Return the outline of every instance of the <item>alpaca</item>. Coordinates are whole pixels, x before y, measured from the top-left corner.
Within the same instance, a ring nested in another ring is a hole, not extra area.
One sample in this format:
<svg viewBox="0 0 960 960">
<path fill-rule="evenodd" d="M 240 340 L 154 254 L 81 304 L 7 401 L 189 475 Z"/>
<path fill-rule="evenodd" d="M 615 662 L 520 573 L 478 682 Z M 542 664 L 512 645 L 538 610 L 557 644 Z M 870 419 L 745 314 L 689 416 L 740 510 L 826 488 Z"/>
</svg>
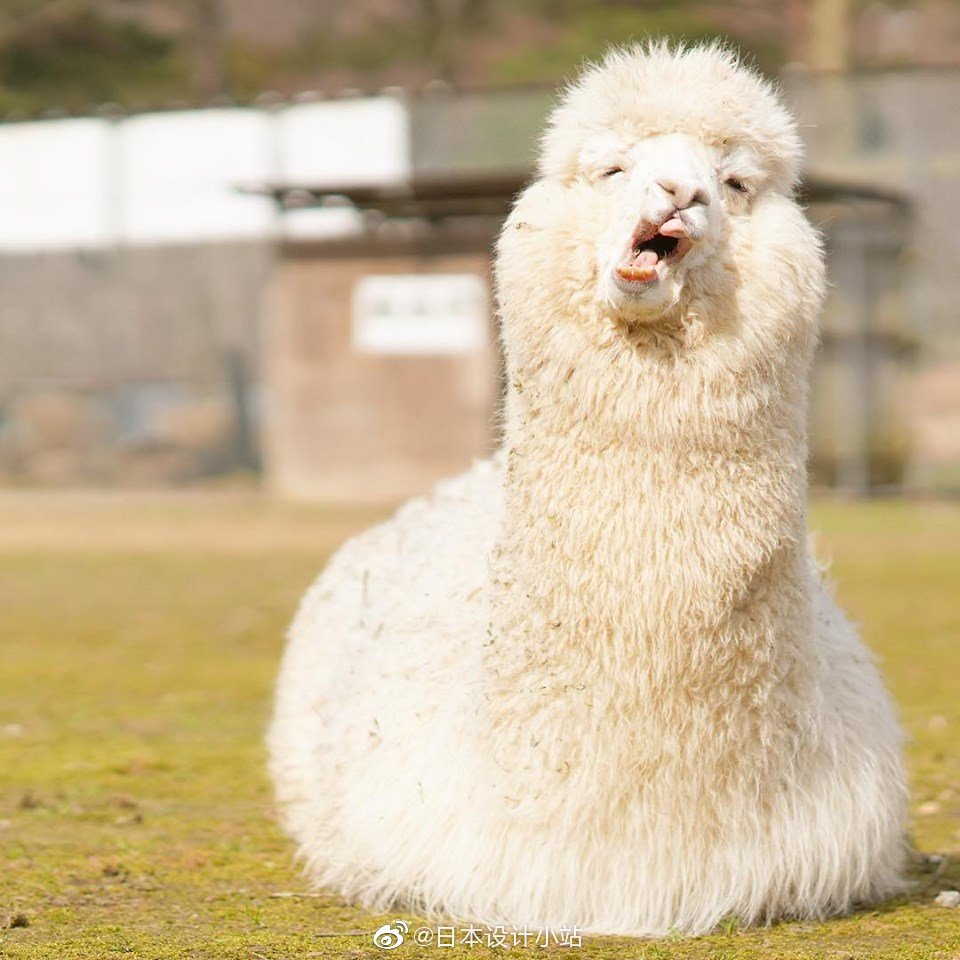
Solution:
<svg viewBox="0 0 960 960">
<path fill-rule="evenodd" d="M 901 887 L 904 793 L 898 725 L 873 660 L 825 586 L 807 545 L 805 467 L 808 378 L 825 280 L 819 239 L 792 197 L 801 154 L 796 127 L 770 85 L 723 47 L 674 48 L 653 44 L 614 51 L 566 92 L 544 136 L 538 179 L 520 195 L 498 241 L 496 275 L 508 379 L 502 450 L 342 547 L 302 602 L 282 665 L 268 747 L 282 816 L 314 881 L 377 910 L 392 906 L 483 923 L 645 936 L 706 933 L 728 917 L 748 925 L 784 917 L 819 918 L 890 895 Z"/>
</svg>

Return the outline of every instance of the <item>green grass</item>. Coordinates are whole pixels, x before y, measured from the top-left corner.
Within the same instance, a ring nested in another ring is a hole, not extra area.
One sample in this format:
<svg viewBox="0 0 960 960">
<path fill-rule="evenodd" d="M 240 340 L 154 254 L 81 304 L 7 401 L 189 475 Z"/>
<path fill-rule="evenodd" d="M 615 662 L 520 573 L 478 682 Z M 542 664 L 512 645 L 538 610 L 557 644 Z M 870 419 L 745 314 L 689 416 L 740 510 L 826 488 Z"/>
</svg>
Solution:
<svg viewBox="0 0 960 960">
<path fill-rule="evenodd" d="M 380 956 L 368 934 L 385 920 L 351 908 L 331 896 L 310 896 L 272 817 L 270 791 L 263 772 L 263 732 L 283 631 L 301 592 L 338 541 L 377 516 L 364 511 L 342 514 L 268 506 L 243 493 L 219 497 L 104 499 L 19 495 L 0 500 L 0 923 L 21 915 L 29 925 L 0 931 L 1 958 L 271 958 Z M 880 908 L 821 924 L 786 923 L 758 931 L 729 926 L 711 937 L 650 943 L 590 937 L 581 950 L 528 948 L 510 953 L 619 958 L 960 958 L 960 912 L 931 905 L 936 891 L 960 887 L 960 699 L 957 695 L 960 561 L 960 508 L 940 505 L 824 502 L 813 513 L 823 554 L 831 556 L 840 594 L 879 655 L 911 739 L 907 748 L 912 776 L 911 831 L 919 851 L 946 855 L 939 864 L 915 857 L 913 895 Z M 506 951 L 481 947 L 421 948 L 405 943 L 394 956 L 492 957 Z"/>
</svg>

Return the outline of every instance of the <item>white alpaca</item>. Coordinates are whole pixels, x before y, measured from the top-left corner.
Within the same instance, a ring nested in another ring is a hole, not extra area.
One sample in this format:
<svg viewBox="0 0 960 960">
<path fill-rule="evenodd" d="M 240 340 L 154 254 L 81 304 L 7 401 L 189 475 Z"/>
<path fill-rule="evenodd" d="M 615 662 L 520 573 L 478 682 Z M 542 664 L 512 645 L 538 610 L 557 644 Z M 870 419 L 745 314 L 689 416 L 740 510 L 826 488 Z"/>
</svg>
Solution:
<svg viewBox="0 0 960 960">
<path fill-rule="evenodd" d="M 891 894 L 900 884 L 904 792 L 897 723 L 870 656 L 824 586 L 805 542 L 807 378 L 824 281 L 819 240 L 790 196 L 800 160 L 795 126 L 767 84 L 724 49 L 655 46 L 616 51 L 568 91 L 545 136 L 539 179 L 521 195 L 499 241 L 497 277 L 509 378 L 504 452 L 402 508 L 393 519 L 346 544 L 306 596 L 289 638 L 269 740 L 282 813 L 314 880 L 376 909 L 392 905 L 482 922 L 640 935 L 707 931 L 728 916 L 749 924 L 783 916 L 819 917 Z"/>
</svg>

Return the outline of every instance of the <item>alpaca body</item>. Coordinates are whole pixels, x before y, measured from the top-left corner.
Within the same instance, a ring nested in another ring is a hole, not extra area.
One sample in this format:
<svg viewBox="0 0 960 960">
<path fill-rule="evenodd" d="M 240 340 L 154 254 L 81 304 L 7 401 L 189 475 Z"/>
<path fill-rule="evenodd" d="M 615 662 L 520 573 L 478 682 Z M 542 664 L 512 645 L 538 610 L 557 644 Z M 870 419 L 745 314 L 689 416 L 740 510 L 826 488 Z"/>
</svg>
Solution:
<svg viewBox="0 0 960 960">
<path fill-rule="evenodd" d="M 508 385 L 503 451 L 344 546 L 308 594 L 290 634 L 270 738 L 272 770 L 283 815 L 315 880 L 376 908 L 398 902 L 426 912 L 497 924 L 645 935 L 706 932 L 729 915 L 749 924 L 783 916 L 820 917 L 894 892 L 899 885 L 904 797 L 899 731 L 877 669 L 825 587 L 806 544 L 806 386 L 824 280 L 819 240 L 788 193 L 796 173 L 796 138 L 788 119 L 765 84 L 718 49 L 673 52 L 661 47 L 615 55 L 570 93 L 548 132 L 540 179 L 520 196 L 498 242 L 497 277 Z M 637 91 L 666 89 L 664 102 Z"/>
<path fill-rule="evenodd" d="M 901 799 L 888 785 L 900 781 L 896 723 L 870 657 L 809 564 L 800 573 L 812 581 L 814 670 L 801 681 L 814 711 L 769 729 L 740 715 L 750 710 L 734 690 L 692 689 L 678 702 L 656 698 L 648 688 L 624 699 L 620 682 L 594 675 L 544 692 L 521 682 L 512 694 L 489 682 L 490 587 L 484 560 L 494 549 L 503 513 L 502 462 L 484 462 L 345 547 L 309 592 L 292 629 L 272 734 L 273 770 L 286 823 L 317 882 L 378 910 L 398 902 L 432 914 L 520 926 L 577 926 L 593 932 L 644 935 L 705 932 L 730 915 L 747 924 L 782 916 L 820 917 L 896 891 L 900 866 Z M 517 758 L 507 770 L 491 748 L 490 698 L 497 693 L 518 708 L 523 720 L 505 732 Z M 558 746 L 558 715 L 590 720 L 590 734 Z M 728 738 L 723 764 L 703 750 L 714 743 L 720 717 Z M 410 596 L 423 598 L 420 615 L 406 620 Z M 726 664 L 729 674 L 751 665 Z"/>
</svg>

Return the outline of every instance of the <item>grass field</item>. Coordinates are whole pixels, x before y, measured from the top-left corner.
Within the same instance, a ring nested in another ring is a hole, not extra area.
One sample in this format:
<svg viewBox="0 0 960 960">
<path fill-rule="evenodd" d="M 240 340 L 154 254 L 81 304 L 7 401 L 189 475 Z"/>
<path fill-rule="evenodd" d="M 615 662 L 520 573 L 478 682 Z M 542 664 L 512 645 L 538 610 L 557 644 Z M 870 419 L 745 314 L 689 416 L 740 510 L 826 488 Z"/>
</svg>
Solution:
<svg viewBox="0 0 960 960">
<path fill-rule="evenodd" d="M 264 777 L 262 735 L 284 628 L 302 591 L 339 540 L 379 516 L 372 512 L 337 513 L 269 506 L 246 494 L 121 499 L 15 494 L 0 499 L 0 927 L 0 958 L 238 958 L 379 957 L 369 933 L 387 919 L 355 910 L 326 895 L 310 896 L 272 819 L 270 791 Z M 820 924 L 787 923 L 760 930 L 726 929 L 710 937 L 649 943 L 590 937 L 581 948 L 515 949 L 510 955 L 570 955 L 595 958 L 960 958 L 960 912 L 932 905 L 938 890 L 960 887 L 960 506 L 824 502 L 813 511 L 822 554 L 831 557 L 840 595 L 879 655 L 910 737 L 911 831 L 915 846 L 912 895 L 875 910 Z M 484 947 L 422 948 L 406 943 L 395 956 L 492 957 L 506 951 Z"/>
</svg>

